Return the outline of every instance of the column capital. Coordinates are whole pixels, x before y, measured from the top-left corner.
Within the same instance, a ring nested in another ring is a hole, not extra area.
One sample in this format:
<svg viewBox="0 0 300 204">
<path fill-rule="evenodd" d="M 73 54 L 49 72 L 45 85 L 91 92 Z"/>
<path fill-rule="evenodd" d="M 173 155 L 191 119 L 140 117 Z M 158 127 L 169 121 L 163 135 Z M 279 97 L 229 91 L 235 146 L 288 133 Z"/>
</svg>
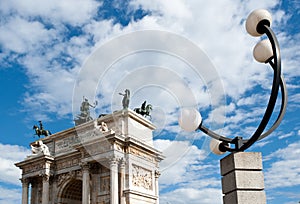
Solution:
<svg viewBox="0 0 300 204">
<path fill-rule="evenodd" d="M 111 166 L 118 165 L 118 163 L 120 159 L 121 158 L 118 158 L 114 156 L 113 156 L 108 159 L 110 167 Z"/>
<path fill-rule="evenodd" d="M 161 174 L 160 171 L 156 170 L 155 171 L 155 178 L 159 178 Z"/>
<path fill-rule="evenodd" d="M 120 158 L 119 160 L 120 168 L 125 168 L 125 166 L 126 162 L 124 158 Z"/>
<path fill-rule="evenodd" d="M 89 171 L 90 169 L 90 164 L 87 162 L 81 162 L 80 165 L 82 170 L 85 171 Z"/>
<path fill-rule="evenodd" d="M 50 175 L 45 174 L 41 177 L 43 177 L 43 181 L 45 182 L 49 182 L 50 176 Z"/>
<path fill-rule="evenodd" d="M 23 185 L 26 184 L 28 185 L 30 181 L 28 178 L 21 178 L 19 179 Z"/>
</svg>

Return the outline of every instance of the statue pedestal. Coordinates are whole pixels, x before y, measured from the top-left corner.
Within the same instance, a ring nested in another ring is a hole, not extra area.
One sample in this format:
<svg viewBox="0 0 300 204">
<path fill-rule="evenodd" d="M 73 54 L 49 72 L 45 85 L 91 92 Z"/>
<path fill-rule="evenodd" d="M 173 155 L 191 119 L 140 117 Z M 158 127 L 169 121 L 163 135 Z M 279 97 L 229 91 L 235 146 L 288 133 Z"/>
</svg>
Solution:
<svg viewBox="0 0 300 204">
<path fill-rule="evenodd" d="M 233 153 L 220 160 L 221 168 L 222 181 L 223 203 L 226 204 L 254 204 L 252 203 L 261 204 L 266 204 L 266 197 L 264 189 L 264 179 L 262 169 L 262 158 L 261 153 L 257 152 L 240 152 L 236 153 Z"/>
</svg>

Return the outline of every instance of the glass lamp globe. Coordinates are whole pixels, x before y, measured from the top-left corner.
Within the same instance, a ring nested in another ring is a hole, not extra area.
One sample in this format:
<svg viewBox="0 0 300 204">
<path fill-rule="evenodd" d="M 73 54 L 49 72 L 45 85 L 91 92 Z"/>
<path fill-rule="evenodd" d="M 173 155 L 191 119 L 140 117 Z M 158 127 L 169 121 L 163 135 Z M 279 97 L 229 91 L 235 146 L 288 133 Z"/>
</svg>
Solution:
<svg viewBox="0 0 300 204">
<path fill-rule="evenodd" d="M 273 55 L 272 47 L 271 43 L 268 39 L 264 39 L 266 40 L 261 41 L 254 47 L 253 51 L 253 55 L 256 60 L 257 61 L 262 63 L 266 63 Z"/>
<path fill-rule="evenodd" d="M 221 143 L 221 141 L 217 140 L 212 138 L 209 146 L 210 146 L 211 151 L 215 154 L 220 155 L 224 154 L 225 152 L 220 151 L 219 146 Z"/>
<path fill-rule="evenodd" d="M 261 36 L 262 34 L 257 31 L 257 27 L 260 22 L 264 22 L 263 23 L 268 25 L 271 26 L 272 21 L 272 17 L 270 13 L 266 10 L 262 9 L 257 9 L 252 12 L 251 12 L 246 21 L 246 29 L 249 34 L 255 37 L 257 36 Z"/>
<path fill-rule="evenodd" d="M 199 112 L 194 108 L 185 108 L 181 110 L 181 113 L 179 119 L 179 124 L 182 129 L 189 132 L 197 130 L 202 121 L 202 118 Z"/>
</svg>

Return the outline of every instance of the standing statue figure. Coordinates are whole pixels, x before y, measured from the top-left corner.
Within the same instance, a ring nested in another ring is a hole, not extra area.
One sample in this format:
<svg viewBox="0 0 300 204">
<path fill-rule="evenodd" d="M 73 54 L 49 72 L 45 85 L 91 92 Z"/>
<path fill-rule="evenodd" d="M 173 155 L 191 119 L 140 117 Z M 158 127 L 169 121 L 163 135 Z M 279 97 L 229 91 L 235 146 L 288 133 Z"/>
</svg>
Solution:
<svg viewBox="0 0 300 204">
<path fill-rule="evenodd" d="M 83 97 L 83 102 L 81 104 L 80 109 L 81 113 L 79 115 L 78 114 L 76 119 L 74 119 L 75 123 L 75 125 L 77 125 L 93 120 L 93 119 L 90 115 L 90 107 L 95 108 L 97 105 L 98 104 L 96 100 L 94 103 L 95 104 L 90 104 L 87 98 Z"/>
<path fill-rule="evenodd" d="M 129 89 L 126 89 L 124 94 L 122 93 L 118 93 L 123 96 L 122 102 L 123 108 L 124 109 L 128 109 L 129 107 L 130 97 L 130 93 Z"/>
<path fill-rule="evenodd" d="M 41 135 L 47 136 L 52 134 L 51 133 L 49 130 L 44 130 L 43 126 L 42 121 L 38 121 L 39 123 L 39 127 L 36 125 L 33 126 L 33 128 L 35 131 L 35 135 L 38 135 L 39 139 Z"/>
</svg>

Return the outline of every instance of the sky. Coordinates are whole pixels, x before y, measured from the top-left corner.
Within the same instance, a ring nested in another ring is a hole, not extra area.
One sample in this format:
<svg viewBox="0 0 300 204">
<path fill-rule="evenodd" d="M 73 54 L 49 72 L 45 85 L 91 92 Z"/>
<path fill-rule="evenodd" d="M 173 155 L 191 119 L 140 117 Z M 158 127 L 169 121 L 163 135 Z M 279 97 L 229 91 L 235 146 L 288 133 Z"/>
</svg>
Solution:
<svg viewBox="0 0 300 204">
<path fill-rule="evenodd" d="M 219 160 L 224 157 L 212 154 L 209 149 L 209 137 L 200 132 L 187 133 L 179 128 L 177 120 L 181 107 L 195 107 L 201 112 L 204 123 L 212 129 L 229 137 L 242 136 L 247 139 L 255 130 L 263 114 L 266 107 L 272 81 L 272 71 L 267 65 L 256 62 L 251 54 L 255 44 L 265 37 L 257 38 L 248 35 L 245 29 L 246 18 L 253 9 L 263 8 L 269 10 L 273 18 L 272 27 L 279 41 L 282 57 L 282 71 L 287 84 L 288 94 L 287 112 L 281 124 L 271 135 L 256 143 L 246 151 L 262 152 L 264 169 L 265 187 L 268 203 L 273 204 L 294 204 L 300 202 L 300 164 L 299 160 L 300 146 L 299 114 L 300 100 L 299 72 L 300 56 L 300 25 L 300 2 L 295 0 L 253 0 L 249 1 L 233 0 L 206 1 L 202 0 L 98 0 L 45 0 L 41 1 L 25 0 L 0 0 L 0 88 L 1 92 L 0 177 L 0 204 L 21 203 L 21 193 L 20 170 L 13 165 L 30 154 L 29 143 L 36 140 L 32 126 L 42 120 L 45 128 L 54 133 L 73 127 L 73 119 L 79 112 L 79 106 L 84 95 L 91 102 L 98 101 L 98 106 L 91 111 L 94 118 L 103 113 L 109 113 L 122 108 L 120 92 L 128 88 L 131 92 L 130 108 L 139 107 L 144 100 L 153 105 L 152 121 L 157 128 L 154 133 L 154 145 L 167 157 L 161 164 L 160 191 L 160 204 L 201 204 L 222 203 L 222 199 Z M 276 119 L 280 104 L 279 99 L 272 120 Z"/>
</svg>

